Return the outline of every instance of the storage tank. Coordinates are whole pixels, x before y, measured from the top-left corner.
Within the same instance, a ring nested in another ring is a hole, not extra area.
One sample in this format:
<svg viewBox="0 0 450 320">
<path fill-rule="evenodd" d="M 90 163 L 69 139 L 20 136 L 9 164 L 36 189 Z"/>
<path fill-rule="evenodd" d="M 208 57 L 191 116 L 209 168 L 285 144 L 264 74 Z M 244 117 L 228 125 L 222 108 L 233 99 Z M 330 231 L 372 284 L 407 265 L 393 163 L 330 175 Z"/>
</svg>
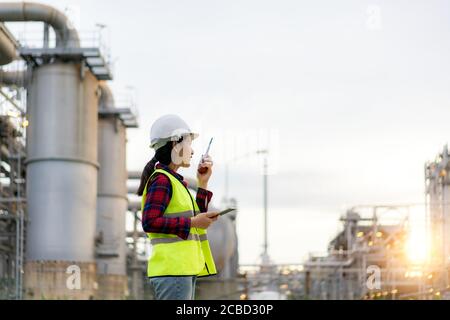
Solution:
<svg viewBox="0 0 450 320">
<path fill-rule="evenodd" d="M 214 258 L 216 266 L 220 271 L 221 277 L 228 278 L 235 276 L 233 270 L 231 269 L 230 260 L 237 249 L 237 239 L 234 221 L 230 218 L 229 214 L 222 216 L 208 228 L 208 238 Z M 209 211 L 219 210 L 220 209 L 210 206 Z"/>
<path fill-rule="evenodd" d="M 198 278 L 198 284 L 196 294 L 197 298 L 202 300 L 213 299 L 239 299 L 239 295 L 237 278 L 238 270 L 238 242 L 235 221 L 235 213 L 229 213 L 221 217 L 208 228 L 207 234 L 218 273 L 216 276 L 202 278 Z M 208 211 L 219 211 L 219 209 L 210 205 Z"/>
<path fill-rule="evenodd" d="M 28 90 L 27 116 L 29 120 L 29 126 L 27 130 L 27 186 L 28 216 L 25 276 L 26 297 L 38 299 L 46 298 L 69 298 L 86 299 L 93 298 L 97 287 L 94 248 L 96 217 L 97 172 L 98 168 L 97 153 L 98 82 L 91 72 L 76 62 L 61 62 L 56 59 L 53 63 L 45 64 L 32 69 L 31 81 Z"/>
<path fill-rule="evenodd" d="M 238 272 L 238 240 L 235 221 L 238 211 L 234 211 L 220 217 L 208 228 L 207 235 L 218 273 L 216 276 L 198 278 L 196 294 L 197 298 L 202 300 L 213 299 L 239 299 L 237 278 Z M 197 189 L 197 183 L 196 179 L 188 177 L 186 179 L 188 183 L 188 187 L 194 196 Z M 220 211 L 219 208 L 210 203 L 208 207 L 208 211 Z M 236 202 L 233 200 L 230 204 L 231 207 L 237 207 Z"/>
<path fill-rule="evenodd" d="M 98 174 L 97 210 L 97 246 L 96 250 L 99 291 L 98 299 L 122 299 L 128 295 L 128 290 L 126 270 L 126 248 L 125 244 L 126 232 L 125 216 L 128 203 L 127 196 L 126 143 L 126 128 L 115 112 L 115 106 L 113 94 L 105 82 L 100 82 L 100 90 L 101 94 L 99 108 L 98 139 L 98 153 L 100 168 Z"/>
</svg>

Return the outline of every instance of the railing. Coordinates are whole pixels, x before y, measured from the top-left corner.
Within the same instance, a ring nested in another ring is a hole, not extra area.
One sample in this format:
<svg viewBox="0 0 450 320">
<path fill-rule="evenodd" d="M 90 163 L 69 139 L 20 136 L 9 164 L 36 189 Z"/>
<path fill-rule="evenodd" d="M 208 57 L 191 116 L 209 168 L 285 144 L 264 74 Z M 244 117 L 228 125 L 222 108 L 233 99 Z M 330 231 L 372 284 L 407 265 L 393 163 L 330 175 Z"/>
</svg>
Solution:
<svg viewBox="0 0 450 320">
<path fill-rule="evenodd" d="M 85 30 L 77 31 L 80 39 L 80 46 L 87 48 L 99 48 L 105 57 L 110 58 L 110 48 L 109 41 L 102 30 L 98 29 L 99 30 Z M 43 31 L 33 30 L 29 30 L 25 32 L 19 32 L 16 36 L 20 46 L 31 48 L 53 48 L 56 44 L 56 40 L 54 32 L 50 32 L 47 44 L 46 43 L 44 33 Z"/>
<path fill-rule="evenodd" d="M 118 110 L 124 110 L 128 108 L 129 112 L 121 114 L 121 118 L 124 122 L 125 125 L 130 125 L 131 127 L 135 127 L 138 125 L 139 115 L 136 101 L 137 97 L 136 91 L 134 87 L 126 87 L 122 88 L 113 88 L 114 99 L 115 103 L 115 108 Z"/>
<path fill-rule="evenodd" d="M 82 30 L 78 32 L 80 40 L 80 47 L 83 48 L 98 49 L 99 52 L 109 70 L 113 73 L 113 67 L 109 42 L 108 38 L 102 28 L 97 30 Z M 42 49 L 42 50 L 55 48 L 56 42 L 55 33 L 50 31 L 47 40 L 42 30 L 28 30 L 25 32 L 16 32 L 15 34 L 20 47 L 27 49 Z"/>
</svg>

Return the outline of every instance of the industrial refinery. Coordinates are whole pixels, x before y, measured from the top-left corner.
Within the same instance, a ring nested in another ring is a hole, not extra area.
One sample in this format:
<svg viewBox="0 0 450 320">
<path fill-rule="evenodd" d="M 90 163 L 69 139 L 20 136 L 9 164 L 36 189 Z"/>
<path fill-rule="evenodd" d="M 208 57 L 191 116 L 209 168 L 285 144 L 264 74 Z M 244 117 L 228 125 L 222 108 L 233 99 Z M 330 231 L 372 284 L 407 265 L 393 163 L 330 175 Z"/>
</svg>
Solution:
<svg viewBox="0 0 450 320">
<path fill-rule="evenodd" d="M 153 249 L 148 235 L 142 227 L 141 197 L 136 195 L 142 171 L 128 165 L 135 153 L 127 151 L 131 135 L 141 128 L 147 138 L 151 119 L 143 118 L 142 111 L 153 106 L 137 104 L 134 94 L 119 96 L 113 89 L 114 82 L 128 80 L 117 78 L 110 50 L 102 41 L 89 41 L 72 24 L 67 14 L 54 6 L 35 2 L 0 2 L 0 300 L 155 300 L 147 278 L 147 264 Z M 450 154 L 446 144 L 436 157 L 432 153 L 413 164 L 420 167 L 424 162 L 422 177 L 414 182 L 423 186 L 423 197 L 416 203 L 386 201 L 368 204 L 352 203 L 340 212 L 331 212 L 339 230 L 332 234 L 319 226 L 314 232 L 330 240 L 320 253 L 311 250 L 305 258 L 296 252 L 299 241 L 283 247 L 293 256 L 290 263 L 279 262 L 271 256 L 280 249 L 271 242 L 283 233 L 272 222 L 278 217 L 271 208 L 273 198 L 282 198 L 288 205 L 296 206 L 281 196 L 283 188 L 295 190 L 295 200 L 308 198 L 299 195 L 306 190 L 291 183 L 314 176 L 330 179 L 327 174 L 308 173 L 280 181 L 279 176 L 268 174 L 269 153 L 276 153 L 273 145 L 269 148 L 258 148 L 248 153 L 263 158 L 261 179 L 254 181 L 243 175 L 252 168 L 238 170 L 242 189 L 234 189 L 227 175 L 238 166 L 226 164 L 225 174 L 218 168 L 215 172 L 226 183 L 224 200 L 212 202 L 207 211 L 219 211 L 229 207 L 237 209 L 219 218 L 208 230 L 208 238 L 218 275 L 197 279 L 196 300 L 450 300 Z M 249 213 L 240 204 L 253 196 L 258 215 L 258 225 L 240 219 Z M 17 33 L 12 26 L 40 23 L 40 34 Z M 240 249 L 254 244 L 260 258 L 252 264 Z M 414 214 L 424 218 L 420 227 L 423 232 L 418 242 L 414 242 Z M 199 186 L 194 176 L 185 175 L 189 191 L 194 195 Z M 324 192 L 318 196 L 319 200 L 335 196 Z M 301 225 L 309 225 L 308 217 L 302 216 Z M 307 152 L 298 163 L 307 165 Z M 262 241 L 255 236 L 260 225 Z M 435 142 L 434 149 L 441 148 L 441 142 Z M 302 246 L 316 244 L 304 240 Z M 132 55 L 118 61 L 133 60 Z M 191 64 L 196 59 L 185 55 Z"/>
<path fill-rule="evenodd" d="M 84 47 L 77 31 L 68 27 L 67 17 L 55 8 L 37 3 L 0 3 L 0 61 L 3 67 L 0 72 L 1 96 L 1 186 L 0 245 L 0 295 L 2 299 L 140 299 L 152 297 L 145 285 L 148 240 L 140 225 L 140 200 L 132 196 L 136 191 L 132 181 L 140 178 L 141 172 L 128 172 L 126 165 L 127 130 L 139 127 L 136 105 L 118 105 L 108 84 L 113 78 L 108 59 L 101 47 Z M 238 266 L 237 241 L 235 222 L 236 214 L 230 214 L 213 226 L 210 238 L 220 276 L 202 283 L 198 293 L 200 299 L 222 295 L 226 298 L 240 298 L 236 282 Z M 28 47 L 18 42 L 3 23 L 41 21 L 44 25 L 41 47 Z M 67 285 L 67 275 L 78 271 L 82 286 L 76 290 Z M 50 29 L 55 33 L 54 48 L 50 43 Z M 133 222 L 133 228 L 126 230 L 126 218 Z M 191 178 L 190 189 L 196 191 L 196 181 Z"/>
</svg>

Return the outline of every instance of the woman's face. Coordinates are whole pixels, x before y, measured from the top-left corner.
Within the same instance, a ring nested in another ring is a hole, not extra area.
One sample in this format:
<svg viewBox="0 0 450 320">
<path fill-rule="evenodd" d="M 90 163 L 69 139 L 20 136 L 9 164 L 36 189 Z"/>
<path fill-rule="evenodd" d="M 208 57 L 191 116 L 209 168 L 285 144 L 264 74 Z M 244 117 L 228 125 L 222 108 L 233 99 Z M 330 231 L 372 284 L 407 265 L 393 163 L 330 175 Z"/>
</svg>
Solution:
<svg viewBox="0 0 450 320">
<path fill-rule="evenodd" d="M 172 162 L 177 165 L 181 167 L 189 167 L 194 151 L 192 148 L 192 140 L 191 136 L 188 135 L 183 137 L 183 141 L 179 143 L 174 142 L 174 146 L 172 149 Z"/>
</svg>

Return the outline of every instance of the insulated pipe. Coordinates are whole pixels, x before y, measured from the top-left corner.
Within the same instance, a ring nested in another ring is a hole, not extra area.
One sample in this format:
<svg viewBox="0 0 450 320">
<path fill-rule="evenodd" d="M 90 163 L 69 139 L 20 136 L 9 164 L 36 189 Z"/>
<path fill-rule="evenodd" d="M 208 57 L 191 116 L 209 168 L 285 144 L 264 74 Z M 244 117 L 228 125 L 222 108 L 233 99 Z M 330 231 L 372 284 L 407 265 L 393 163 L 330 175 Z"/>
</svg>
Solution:
<svg viewBox="0 0 450 320">
<path fill-rule="evenodd" d="M 0 86 L 10 86 L 25 87 L 26 73 L 26 71 L 4 71 L 0 69 Z"/>
<path fill-rule="evenodd" d="M 76 30 L 72 28 L 65 14 L 50 6 L 38 3 L 22 2 L 16 3 L 9 2 L 5 3 L 0 3 L 0 22 L 36 21 L 43 22 L 52 26 L 56 35 L 56 47 L 79 47 L 80 45 L 78 34 Z"/>
<path fill-rule="evenodd" d="M 354 261 L 354 259 L 353 258 L 343 261 L 309 261 L 304 264 L 305 267 L 349 267 Z"/>
<path fill-rule="evenodd" d="M 16 59 L 17 59 L 18 55 L 17 54 L 17 44 L 15 40 L 6 28 L 1 22 L 0 24 L 0 65 L 4 65 L 9 63 Z"/>
<path fill-rule="evenodd" d="M 139 171 L 128 171 L 128 179 L 140 179 L 141 177 L 141 172 Z"/>
<path fill-rule="evenodd" d="M 197 183 L 196 179 L 188 177 L 186 177 L 185 180 L 187 181 L 189 188 L 193 189 L 193 190 L 197 189 Z M 140 179 L 140 173 L 141 172 L 133 171 L 129 171 L 128 174 L 128 179 L 136 179 Z M 138 187 L 137 185 L 129 185 L 128 184 L 127 189 L 128 194 L 136 194 Z M 139 174 L 139 176 L 136 176 L 136 178 L 132 177 L 130 178 L 130 174 L 135 174 L 133 173 Z"/>
<path fill-rule="evenodd" d="M 136 194 L 138 189 L 138 186 L 136 185 L 132 185 L 134 186 L 127 186 L 127 190 L 128 194 Z"/>
</svg>

